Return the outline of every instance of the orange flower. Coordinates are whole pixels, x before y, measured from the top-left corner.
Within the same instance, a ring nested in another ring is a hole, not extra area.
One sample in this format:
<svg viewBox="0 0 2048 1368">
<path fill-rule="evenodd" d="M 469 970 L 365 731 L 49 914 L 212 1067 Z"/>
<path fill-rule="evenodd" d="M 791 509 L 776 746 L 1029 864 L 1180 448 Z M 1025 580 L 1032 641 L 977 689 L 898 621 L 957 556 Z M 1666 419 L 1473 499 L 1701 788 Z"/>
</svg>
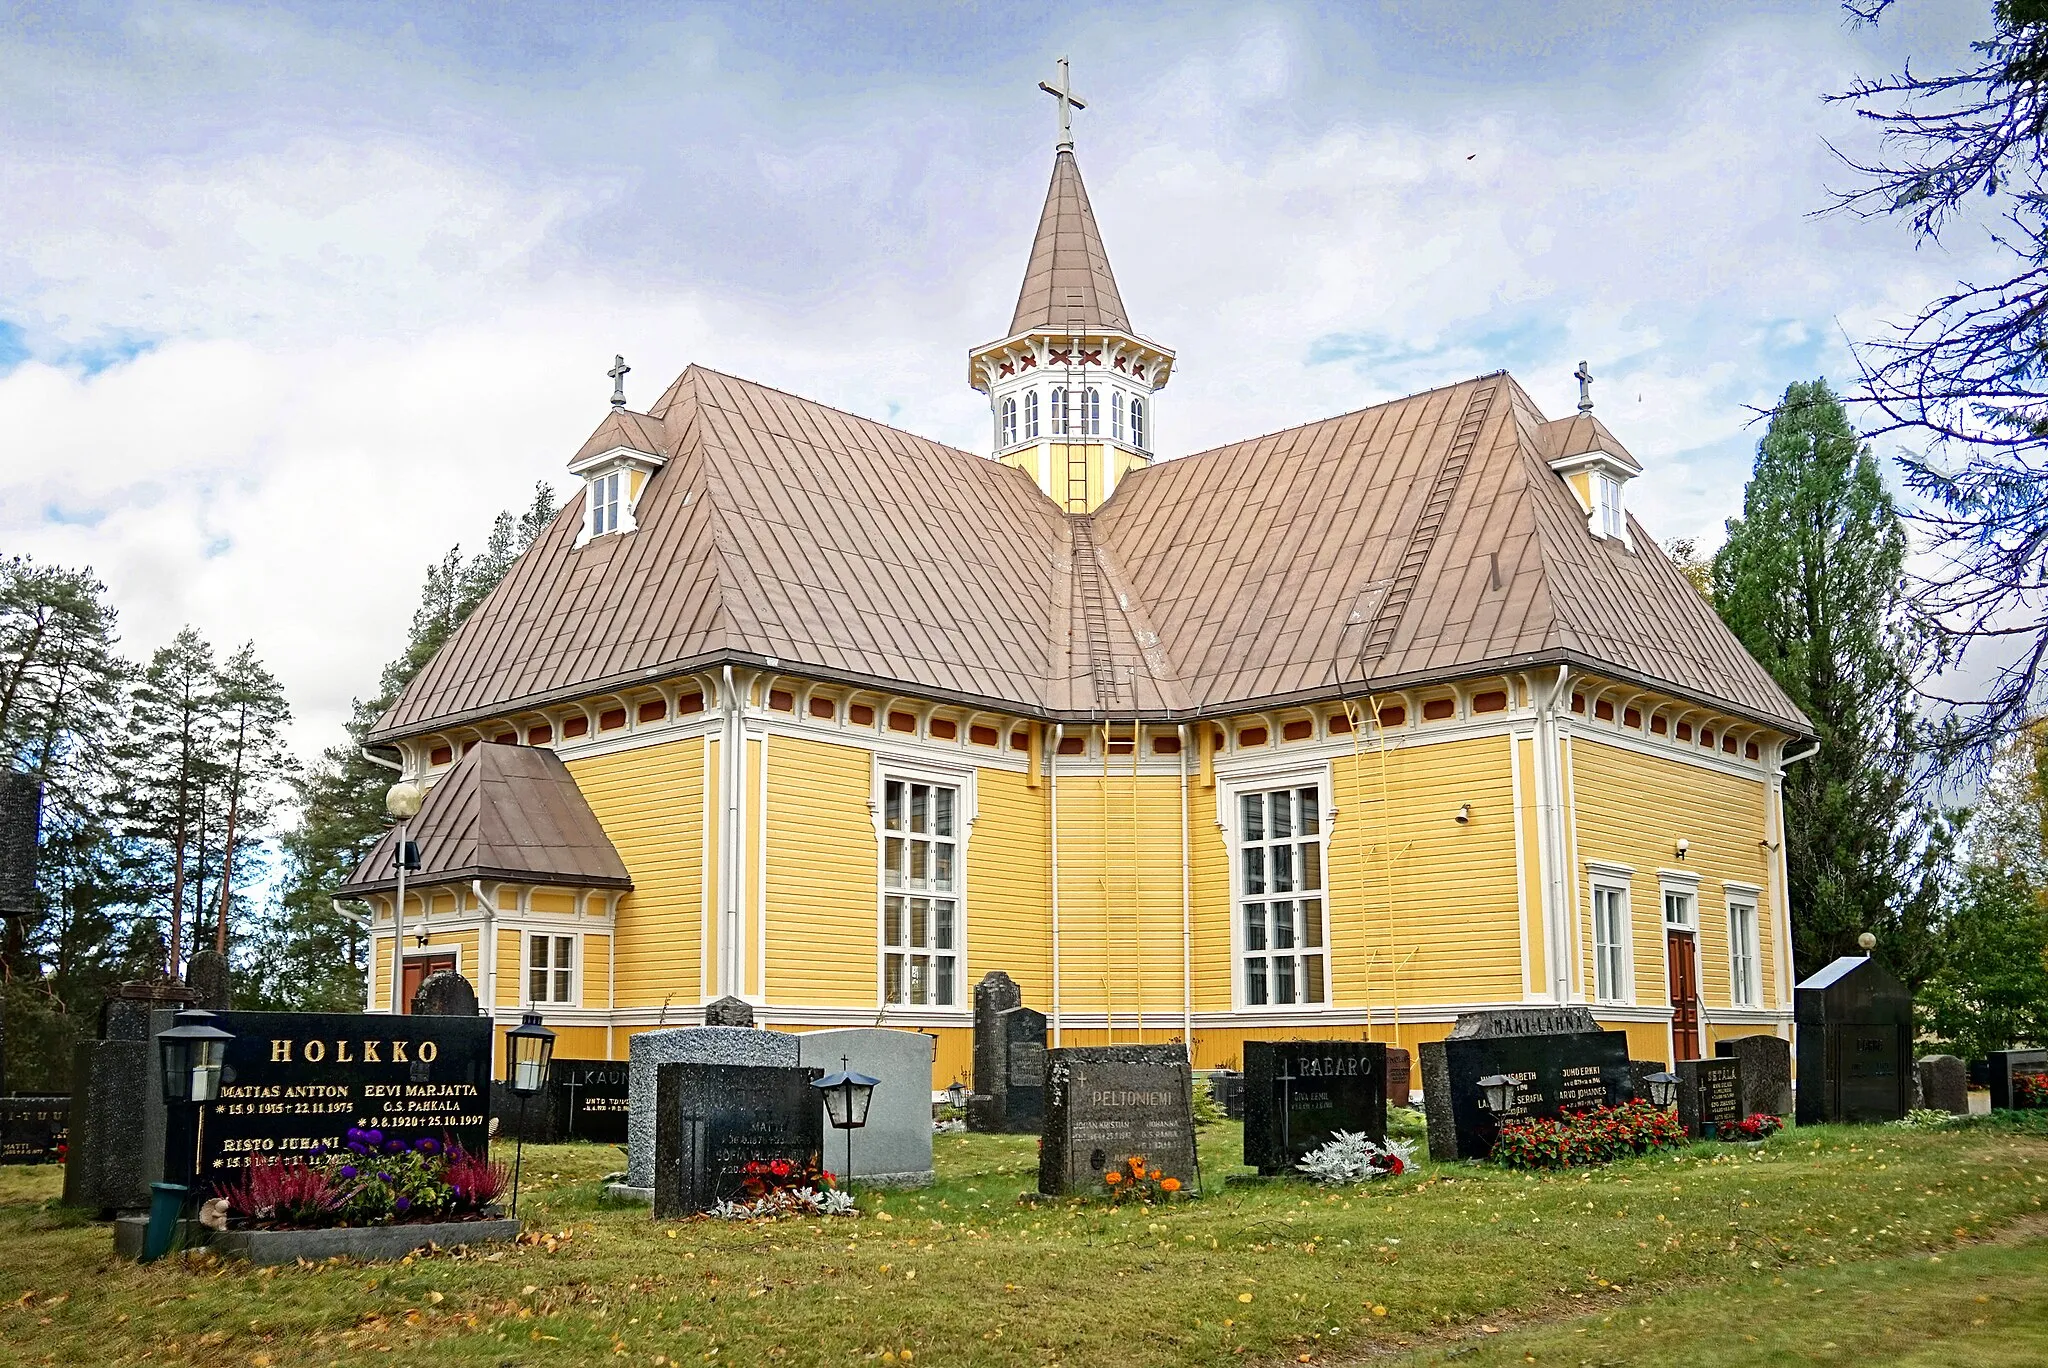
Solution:
<svg viewBox="0 0 2048 1368">
<path fill-rule="evenodd" d="M 1144 1165 L 1142 1156 L 1131 1156 L 1128 1160 L 1129 1165 L 1136 1171 L 1142 1172 Z"/>
<path fill-rule="evenodd" d="M 1181 1184 L 1177 1178 L 1169 1176 L 1160 1181 L 1160 1185 L 1163 1190 L 1170 1193 L 1180 1190 Z"/>
<path fill-rule="evenodd" d="M 1120 1183 L 1123 1179 L 1122 1174 L 1113 1170 L 1105 1174 L 1105 1182 L 1112 1185 Z"/>
</svg>

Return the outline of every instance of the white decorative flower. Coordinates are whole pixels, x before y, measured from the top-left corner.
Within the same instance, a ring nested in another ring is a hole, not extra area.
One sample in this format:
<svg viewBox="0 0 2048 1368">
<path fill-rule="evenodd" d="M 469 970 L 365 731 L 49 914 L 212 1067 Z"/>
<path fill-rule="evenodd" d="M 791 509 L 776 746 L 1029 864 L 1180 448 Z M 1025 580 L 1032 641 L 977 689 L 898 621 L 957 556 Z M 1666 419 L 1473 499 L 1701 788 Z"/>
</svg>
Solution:
<svg viewBox="0 0 2048 1368">
<path fill-rule="evenodd" d="M 1405 1169 L 1412 1163 L 1415 1150 L 1413 1142 L 1396 1140 L 1382 1146 L 1361 1133 L 1337 1131 L 1328 1142 L 1307 1154 L 1297 1165 L 1304 1174 L 1319 1184 L 1338 1186 L 1356 1184 L 1387 1176 L 1392 1172 Z"/>
<path fill-rule="evenodd" d="M 822 1213 L 829 1216 L 853 1215 L 855 1210 L 855 1201 L 851 1194 L 842 1190 L 831 1190 L 822 1194 L 820 1209 Z"/>
</svg>

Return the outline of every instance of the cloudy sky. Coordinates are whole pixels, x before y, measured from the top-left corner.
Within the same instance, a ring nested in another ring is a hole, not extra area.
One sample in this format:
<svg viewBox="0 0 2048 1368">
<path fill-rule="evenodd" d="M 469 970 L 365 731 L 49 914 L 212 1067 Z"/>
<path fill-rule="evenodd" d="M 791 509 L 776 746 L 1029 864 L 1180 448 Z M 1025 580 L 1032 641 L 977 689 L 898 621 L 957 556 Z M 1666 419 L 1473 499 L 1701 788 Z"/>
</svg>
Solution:
<svg viewBox="0 0 2048 1368">
<path fill-rule="evenodd" d="M 568 494 L 564 463 L 605 412 L 613 352 L 633 365 L 628 395 L 644 405 L 686 364 L 699 361 L 981 451 L 989 431 L 984 401 L 965 386 L 964 351 L 1006 326 L 1049 171 L 1055 112 L 1035 84 L 1072 56 L 1080 159 L 1133 322 L 1181 357 L 1156 423 L 1163 452 L 1190 452 L 1506 366 L 1554 413 L 1570 411 L 1576 361 L 1591 361 L 1600 413 L 1646 465 L 1634 506 L 1655 533 L 1718 543 L 1756 443 L 1751 414 L 1793 379 L 1848 370 L 1847 348 L 1969 269 L 1955 253 L 1914 250 L 1897 225 L 1810 216 L 1840 176 L 1822 140 L 1855 145 L 1854 118 L 1819 98 L 1857 75 L 1951 64 L 1988 25 L 1989 0 L 1901 0 L 1879 31 L 1850 27 L 1832 4 L 1574 3 L 855 8 L 798 5 L 6 4 L 0 34 L 0 551 L 94 567 L 111 588 L 131 651 L 141 655 L 190 622 L 222 646 L 253 638 L 294 699 L 296 744 L 317 751 L 401 642 L 425 565 L 546 480 Z"/>
</svg>

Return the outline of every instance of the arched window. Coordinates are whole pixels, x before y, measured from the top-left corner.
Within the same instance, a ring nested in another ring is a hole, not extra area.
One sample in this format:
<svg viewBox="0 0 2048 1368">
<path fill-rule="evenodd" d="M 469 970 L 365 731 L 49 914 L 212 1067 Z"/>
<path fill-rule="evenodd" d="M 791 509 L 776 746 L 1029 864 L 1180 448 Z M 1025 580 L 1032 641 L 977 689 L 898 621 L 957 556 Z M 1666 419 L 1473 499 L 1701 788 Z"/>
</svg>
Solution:
<svg viewBox="0 0 2048 1368">
<path fill-rule="evenodd" d="M 1039 404 L 1038 393 L 1034 390 L 1026 391 L 1024 405 L 1024 440 L 1036 440 L 1039 435 Z"/>
<path fill-rule="evenodd" d="M 1051 391 L 1051 404 L 1050 417 L 1052 434 L 1056 436 L 1069 435 L 1068 392 L 1062 388 L 1056 388 Z"/>
<path fill-rule="evenodd" d="M 1090 387 L 1083 392 L 1082 401 L 1081 425 L 1083 435 L 1092 436 L 1099 436 L 1101 431 L 1100 394 L 1097 389 Z"/>
<path fill-rule="evenodd" d="M 1010 396 L 1002 400 L 999 436 L 999 445 L 1006 448 L 1017 443 L 1017 406 L 1015 396 Z"/>
<path fill-rule="evenodd" d="M 1140 450 L 1148 450 L 1147 437 L 1145 400 L 1133 396 L 1130 406 L 1131 436 L 1132 444 Z"/>
<path fill-rule="evenodd" d="M 1125 399 L 1122 391 L 1113 391 L 1111 403 L 1111 439 L 1121 442 L 1124 438 L 1124 407 Z"/>
</svg>

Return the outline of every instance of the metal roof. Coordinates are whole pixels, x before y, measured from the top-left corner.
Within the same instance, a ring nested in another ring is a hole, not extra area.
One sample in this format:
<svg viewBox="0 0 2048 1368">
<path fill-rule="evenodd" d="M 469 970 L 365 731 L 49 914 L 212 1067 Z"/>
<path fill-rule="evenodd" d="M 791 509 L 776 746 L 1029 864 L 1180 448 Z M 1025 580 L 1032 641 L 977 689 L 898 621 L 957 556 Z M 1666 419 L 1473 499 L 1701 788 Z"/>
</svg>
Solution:
<svg viewBox="0 0 2048 1368">
<path fill-rule="evenodd" d="M 1131 329 L 1072 150 L 1064 147 L 1056 153 L 1052 176 L 1009 332 L 1010 336 L 1038 329 L 1080 332 L 1111 330 L 1130 333 Z"/>
</svg>

